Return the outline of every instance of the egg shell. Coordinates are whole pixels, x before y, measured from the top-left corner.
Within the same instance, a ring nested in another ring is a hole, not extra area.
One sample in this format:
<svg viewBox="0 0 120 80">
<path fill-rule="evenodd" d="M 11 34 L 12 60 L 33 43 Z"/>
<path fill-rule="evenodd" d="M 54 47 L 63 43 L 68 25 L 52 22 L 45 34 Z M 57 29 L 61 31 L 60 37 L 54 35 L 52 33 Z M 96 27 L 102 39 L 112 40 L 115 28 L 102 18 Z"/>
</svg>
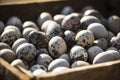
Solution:
<svg viewBox="0 0 120 80">
<path fill-rule="evenodd" d="M 60 14 L 56 14 L 53 18 L 54 21 L 61 25 L 62 22 L 65 17 L 65 15 Z"/>
<path fill-rule="evenodd" d="M 34 45 L 30 43 L 24 43 L 22 44 L 18 47 L 16 51 L 17 57 L 25 60 L 29 62 L 35 59 L 36 55 L 36 49 Z"/>
<path fill-rule="evenodd" d="M 28 35 L 28 41 L 34 45 L 35 45 L 37 49 L 42 48 L 46 48 L 47 46 L 48 40 L 44 32 L 38 31 L 31 31 Z"/>
<path fill-rule="evenodd" d="M 106 39 L 109 43 L 111 39 L 111 38 L 116 36 L 110 31 L 108 31 L 108 37 Z"/>
<path fill-rule="evenodd" d="M 34 29 L 39 30 L 38 26 L 36 25 L 37 24 L 32 21 L 25 21 L 22 26 L 23 29 L 28 28 L 36 28 Z"/>
<path fill-rule="evenodd" d="M 36 51 L 37 55 L 42 54 L 49 54 L 48 50 L 46 49 L 48 48 L 39 48 L 38 50 L 37 48 L 37 53 Z"/>
<path fill-rule="evenodd" d="M 80 20 L 83 16 L 83 14 L 81 13 L 77 13 L 75 12 L 70 14 L 76 16 L 77 18 L 78 16 Z"/>
<path fill-rule="evenodd" d="M 102 49 L 104 50 L 107 49 L 108 45 L 108 41 L 104 38 L 98 38 L 100 39 L 96 39 L 94 42 L 94 45 L 97 46 L 98 46 Z"/>
<path fill-rule="evenodd" d="M 1 36 L 1 42 L 4 42 L 10 45 L 11 46 L 15 40 L 18 40 L 16 39 L 20 38 L 20 36 L 17 31 L 13 29 L 8 29 L 10 30 L 6 30 L 1 34 L 0 38 Z"/>
<path fill-rule="evenodd" d="M 94 9 L 94 7 L 90 5 L 86 5 L 88 6 L 84 6 L 81 10 L 81 13 L 83 13 L 88 10 L 90 9 Z"/>
<path fill-rule="evenodd" d="M 68 67 L 69 69 L 70 65 L 65 59 L 56 59 L 54 60 L 50 63 L 48 67 L 48 71 L 53 71 L 55 68 L 60 67 Z"/>
<path fill-rule="evenodd" d="M 69 53 L 70 57 L 70 58 L 72 62 L 80 60 L 86 61 L 88 57 L 88 54 L 86 50 L 81 46 L 76 45 L 72 47 L 70 51 L 70 55 Z"/>
<path fill-rule="evenodd" d="M 70 14 L 70 13 L 74 12 L 73 8 L 70 6 L 66 6 L 61 10 L 61 14 L 66 15 Z"/>
<path fill-rule="evenodd" d="M 58 36 L 53 37 L 49 42 L 48 47 L 48 49 L 49 51 L 51 56 L 55 58 L 56 58 L 65 53 L 67 49 L 67 46 L 64 40 L 60 37 Z"/>
<path fill-rule="evenodd" d="M 52 20 L 48 20 L 44 22 L 41 26 L 41 30 L 44 32 L 46 32 L 47 28 L 49 25 L 49 24 L 54 23 L 56 22 Z"/>
<path fill-rule="evenodd" d="M 76 61 L 72 63 L 71 68 L 79 67 L 86 66 L 90 65 L 90 64 L 84 61 L 79 61 L 81 60 L 77 61 Z"/>
<path fill-rule="evenodd" d="M 98 23 L 93 23 L 89 25 L 87 29 L 87 30 L 91 31 L 94 35 L 96 39 L 101 38 L 106 38 L 108 35 L 108 33 L 106 29 L 102 24 Z"/>
<path fill-rule="evenodd" d="M 87 50 L 88 52 L 88 56 L 91 62 L 92 62 L 96 55 L 97 55 L 102 52 L 104 51 L 99 47 L 97 46 L 92 46 Z"/>
<path fill-rule="evenodd" d="M 51 25 L 50 23 L 47 29 L 46 34 L 48 38 L 49 39 L 50 39 L 55 36 L 62 36 L 62 34 L 63 34 L 59 24 L 55 23 L 51 23 Z"/>
<path fill-rule="evenodd" d="M 119 37 L 120 39 L 120 31 L 117 35 L 117 37 Z"/>
<path fill-rule="evenodd" d="M 74 15 L 67 15 L 63 20 L 61 24 L 61 28 L 64 30 L 71 30 L 75 31 L 80 28 L 80 22 L 79 17 L 77 17 Z"/>
<path fill-rule="evenodd" d="M 47 68 L 43 65 L 36 64 L 32 66 L 31 65 L 30 71 L 33 72 L 38 69 L 41 69 L 47 71 Z"/>
<path fill-rule="evenodd" d="M 42 12 L 39 16 L 37 22 L 37 23 L 40 27 L 44 22 L 48 20 L 52 20 L 52 17 L 50 13 L 48 12 Z"/>
<path fill-rule="evenodd" d="M 1 20 L 0 22 L 0 35 L 4 30 L 5 26 L 3 22 Z"/>
<path fill-rule="evenodd" d="M 9 63 L 10 63 L 16 58 L 16 54 L 10 49 L 3 49 L 1 50 L 0 51 L 0 57 L 7 61 Z"/>
<path fill-rule="evenodd" d="M 83 30 L 79 31 L 76 35 L 75 40 L 77 43 L 79 45 L 83 47 L 88 47 L 92 45 L 94 41 L 94 36 L 92 32 L 87 30 Z"/>
<path fill-rule="evenodd" d="M 70 64 L 70 61 L 71 63 L 70 58 L 68 54 L 62 54 L 59 58 L 67 60 Z"/>
<path fill-rule="evenodd" d="M 110 46 L 114 47 L 118 49 L 120 49 L 120 37 L 112 37 L 110 41 Z"/>
<path fill-rule="evenodd" d="M 24 38 L 20 38 L 18 39 L 13 43 L 12 48 L 15 52 L 18 47 L 19 46 L 24 43 L 25 43 L 29 42 Z"/>
<path fill-rule="evenodd" d="M 119 32 L 120 32 L 120 17 L 115 15 L 111 15 L 113 16 L 110 16 L 108 20 L 108 24 L 109 30 L 116 34 Z"/>
<path fill-rule="evenodd" d="M 34 75 L 32 76 L 38 76 L 46 74 L 46 71 L 45 71 L 41 69 L 39 69 L 35 70 L 32 74 Z"/>
<path fill-rule="evenodd" d="M 45 67 L 49 67 L 47 66 L 53 61 L 52 57 L 47 54 L 40 54 L 37 58 L 37 62 L 36 60 L 37 64 L 44 65 Z"/>
<path fill-rule="evenodd" d="M 10 46 L 7 44 L 3 42 L 0 42 L 0 50 L 5 49 L 10 49 Z"/>
<path fill-rule="evenodd" d="M 114 50 L 118 51 L 118 49 L 114 47 L 109 47 L 105 50 L 107 51 L 108 50 Z"/>
<path fill-rule="evenodd" d="M 28 69 L 29 67 L 27 63 L 27 62 L 24 61 L 20 59 L 14 59 L 16 60 L 12 61 L 10 65 L 14 67 L 20 66 L 25 69 Z"/>
<path fill-rule="evenodd" d="M 69 68 L 67 67 L 59 67 L 55 68 L 52 72 L 53 73 L 59 73 L 63 72 L 67 70 L 69 70 Z"/>
<path fill-rule="evenodd" d="M 100 23 L 100 20 L 94 16 L 83 16 L 80 20 L 82 30 L 83 29 L 87 29 L 88 26 L 92 23 Z"/>
</svg>

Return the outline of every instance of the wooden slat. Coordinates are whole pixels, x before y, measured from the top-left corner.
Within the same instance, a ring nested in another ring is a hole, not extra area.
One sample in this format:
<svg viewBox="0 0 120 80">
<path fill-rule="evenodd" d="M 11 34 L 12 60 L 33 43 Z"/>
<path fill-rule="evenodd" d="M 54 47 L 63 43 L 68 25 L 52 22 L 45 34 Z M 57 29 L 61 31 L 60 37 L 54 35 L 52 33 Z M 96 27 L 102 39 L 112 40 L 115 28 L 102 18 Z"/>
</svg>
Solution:
<svg viewBox="0 0 120 80">
<path fill-rule="evenodd" d="M 6 61 L 1 58 L 0 59 L 0 80 L 32 80 L 30 77 L 25 74 L 24 74 L 17 69 L 9 65 Z"/>
<path fill-rule="evenodd" d="M 87 66 L 77 68 L 71 69 L 67 71 L 62 72 L 62 73 L 57 74 L 51 73 L 49 73 L 46 75 L 39 76 L 38 75 L 37 80 L 120 80 L 120 60 L 116 61 L 113 61 L 104 63 L 98 64 Z"/>
</svg>

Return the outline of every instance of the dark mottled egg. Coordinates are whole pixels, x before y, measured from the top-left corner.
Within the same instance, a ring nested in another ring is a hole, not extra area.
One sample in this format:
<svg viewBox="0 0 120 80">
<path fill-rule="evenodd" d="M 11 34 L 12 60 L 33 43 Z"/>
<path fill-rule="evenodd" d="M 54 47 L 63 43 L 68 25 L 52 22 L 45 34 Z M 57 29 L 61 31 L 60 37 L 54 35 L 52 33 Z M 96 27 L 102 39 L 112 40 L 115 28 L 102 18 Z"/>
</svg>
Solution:
<svg viewBox="0 0 120 80">
<path fill-rule="evenodd" d="M 94 36 L 92 32 L 87 30 L 83 30 L 79 31 L 76 35 L 75 40 L 77 43 L 79 45 L 83 47 L 88 47 L 92 45 L 94 41 Z"/>
<path fill-rule="evenodd" d="M 74 15 L 67 15 L 63 20 L 61 26 L 62 29 L 65 30 L 71 30 L 75 31 L 79 29 L 80 27 L 80 21 L 79 17 L 78 17 Z"/>
<path fill-rule="evenodd" d="M 61 25 L 62 22 L 65 17 L 66 16 L 62 14 L 58 14 L 54 16 L 53 19 L 54 21 Z"/>
<path fill-rule="evenodd" d="M 34 76 L 38 76 L 43 75 L 47 73 L 45 70 L 41 69 L 35 69 L 37 70 L 33 71 L 32 75 Z"/>
<path fill-rule="evenodd" d="M 64 40 L 60 37 L 58 36 L 53 37 L 49 42 L 48 47 L 48 48 L 51 56 L 55 58 L 59 57 L 60 55 L 65 53 L 67 49 L 67 46 Z"/>
<path fill-rule="evenodd" d="M 76 45 L 72 47 L 70 51 L 70 55 L 69 53 L 70 57 L 70 58 L 72 62 L 80 60 L 86 61 L 88 57 L 88 53 L 87 52 L 83 47 Z"/>
<path fill-rule="evenodd" d="M 107 49 L 108 45 L 108 41 L 104 38 L 100 38 L 96 40 L 95 39 L 94 44 L 95 46 L 99 46 L 100 48 L 104 50 Z"/>
<path fill-rule="evenodd" d="M 22 33 L 23 37 L 27 40 L 28 40 L 28 36 L 31 31 L 39 31 L 34 28 L 25 28 Z"/>
<path fill-rule="evenodd" d="M 48 38 L 49 39 L 50 39 L 55 36 L 62 36 L 62 34 L 63 34 L 59 24 L 55 23 L 51 23 L 51 25 L 50 23 L 47 29 L 46 34 Z"/>
<path fill-rule="evenodd" d="M 58 58 L 60 59 L 56 59 L 51 62 L 48 67 L 48 71 L 53 71 L 55 68 L 60 67 L 68 67 L 69 69 L 70 65 L 67 61 L 68 60 L 62 59 Z"/>
<path fill-rule="evenodd" d="M 23 59 L 29 62 L 29 61 L 33 61 L 31 60 L 35 59 L 36 55 L 36 49 L 34 45 L 30 43 L 25 43 L 21 44 L 16 50 L 16 53 L 18 58 Z"/>
<path fill-rule="evenodd" d="M 91 62 L 92 62 L 96 55 L 97 55 L 102 52 L 104 51 L 99 47 L 97 46 L 92 46 L 87 50 L 88 52 L 88 56 Z"/>
<path fill-rule="evenodd" d="M 24 43 L 25 43 L 29 42 L 24 38 L 20 38 L 18 39 L 13 43 L 12 48 L 15 52 L 18 47 L 19 46 Z"/>
<path fill-rule="evenodd" d="M 100 53 L 94 58 L 93 63 L 94 64 L 105 62 L 116 60 L 120 59 L 120 53 L 118 51 L 112 50 L 108 50 L 108 51 Z"/>
<path fill-rule="evenodd" d="M 4 30 L 5 26 L 3 22 L 1 20 L 0 22 L 0 35 Z"/>
<path fill-rule="evenodd" d="M 110 31 L 108 31 L 108 37 L 106 39 L 109 43 L 111 39 L 111 38 L 116 36 Z"/>
<path fill-rule="evenodd" d="M 55 68 L 52 72 L 53 73 L 59 73 L 63 72 L 67 70 L 69 70 L 69 68 L 67 67 L 59 67 Z"/>
<path fill-rule="evenodd" d="M 62 9 L 61 14 L 67 15 L 73 12 L 74 12 L 73 8 L 69 6 L 66 6 Z"/>
<path fill-rule="evenodd" d="M 42 54 L 49 54 L 48 49 L 46 48 L 41 48 L 37 49 L 37 53 L 36 51 L 37 55 Z"/>
<path fill-rule="evenodd" d="M 49 67 L 48 66 L 50 63 L 51 62 L 53 61 L 52 57 L 47 54 L 40 54 L 37 58 L 37 64 L 44 65 L 45 67 Z"/>
<path fill-rule="evenodd" d="M 7 44 L 3 42 L 0 42 L 0 50 L 5 49 L 10 49 L 10 46 Z"/>
<path fill-rule="evenodd" d="M 108 32 L 104 26 L 102 24 L 98 23 L 93 23 L 89 25 L 87 29 L 87 30 L 91 31 L 94 35 L 96 39 L 101 38 L 107 38 L 108 34 Z"/>
<path fill-rule="evenodd" d="M 64 59 L 68 61 L 70 64 L 70 58 L 68 54 L 63 54 L 58 58 Z"/>
<path fill-rule="evenodd" d="M 75 12 L 70 14 L 76 16 L 77 18 L 78 16 L 80 20 L 83 16 L 83 14 L 81 13 L 77 13 Z"/>
<path fill-rule="evenodd" d="M 5 60 L 10 63 L 16 58 L 16 54 L 10 49 L 3 49 L 1 50 L 0 51 L 0 57 L 4 59 Z"/>
<path fill-rule="evenodd" d="M 10 65 L 15 67 L 20 66 L 23 68 L 28 69 L 29 68 L 27 62 L 20 59 L 14 59 L 16 60 L 12 61 Z"/>
<path fill-rule="evenodd" d="M 23 29 L 28 28 L 36 28 L 34 29 L 39 30 L 38 26 L 32 21 L 25 21 L 22 26 Z"/>
<path fill-rule="evenodd" d="M 93 9 L 94 9 L 94 7 L 90 5 L 88 5 L 84 7 L 81 9 L 82 14 L 83 13 L 88 10 Z"/>
<path fill-rule="evenodd" d="M 52 20 L 52 17 L 50 13 L 46 12 L 42 12 L 39 16 L 37 22 L 37 23 L 40 27 L 44 22 L 48 20 Z"/>
<path fill-rule="evenodd" d="M 28 36 L 28 41 L 34 45 L 35 45 L 37 49 L 42 48 L 48 47 L 47 46 L 48 40 L 44 32 L 38 31 L 31 31 Z"/>
<path fill-rule="evenodd" d="M 11 46 L 15 40 L 18 40 L 16 39 L 20 38 L 20 34 L 18 33 L 19 32 L 13 29 L 8 29 L 10 30 L 6 30 L 1 34 L 0 38 L 1 36 L 1 42 L 4 42 L 10 45 Z"/>
<path fill-rule="evenodd" d="M 48 31 L 47 30 L 47 27 L 51 24 L 56 22 L 52 20 L 48 20 L 44 22 L 41 26 L 41 30 L 44 32 Z"/>
<path fill-rule="evenodd" d="M 21 30 L 22 30 L 22 23 L 21 19 L 16 16 L 13 16 L 9 18 L 7 22 L 7 25 L 11 25 L 15 26 Z"/>
<path fill-rule="evenodd" d="M 76 61 L 72 63 L 71 68 L 79 67 L 86 66 L 90 65 L 90 64 L 84 61 L 79 61 L 81 60 L 77 61 Z"/>
<path fill-rule="evenodd" d="M 108 24 L 109 30 L 116 34 L 119 32 L 120 32 L 120 17 L 115 15 L 111 15 L 113 16 L 110 16 L 108 20 Z"/>
<path fill-rule="evenodd" d="M 41 69 L 47 71 L 47 69 L 44 65 L 36 64 L 32 66 L 31 65 L 30 71 L 33 72 L 38 69 Z"/>
<path fill-rule="evenodd" d="M 110 46 L 114 47 L 118 49 L 120 49 L 120 37 L 112 37 L 110 41 Z"/>
<path fill-rule="evenodd" d="M 87 29 L 88 26 L 92 23 L 100 23 L 100 20 L 97 18 L 93 16 L 83 16 L 80 20 L 82 30 L 83 29 Z"/>
</svg>

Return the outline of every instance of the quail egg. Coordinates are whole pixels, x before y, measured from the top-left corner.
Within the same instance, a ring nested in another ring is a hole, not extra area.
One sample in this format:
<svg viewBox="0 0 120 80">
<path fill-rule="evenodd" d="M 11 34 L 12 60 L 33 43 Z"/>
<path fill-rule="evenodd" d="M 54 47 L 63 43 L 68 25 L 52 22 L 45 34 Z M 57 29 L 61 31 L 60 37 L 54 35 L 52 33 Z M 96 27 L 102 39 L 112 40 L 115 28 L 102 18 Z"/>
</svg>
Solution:
<svg viewBox="0 0 120 80">
<path fill-rule="evenodd" d="M 51 72 L 55 73 L 59 73 L 63 72 L 67 70 L 69 70 L 69 68 L 67 67 L 58 67 L 56 68 Z"/>
<path fill-rule="evenodd" d="M 10 46 L 7 44 L 3 42 L 0 42 L 0 50 L 5 49 L 10 49 Z"/>
<path fill-rule="evenodd" d="M 1 20 L 0 22 L 0 35 L 4 30 L 5 26 L 3 22 Z"/>
<path fill-rule="evenodd" d="M 73 12 L 74 12 L 73 8 L 69 6 L 66 6 L 62 9 L 61 14 L 67 15 Z"/>
</svg>

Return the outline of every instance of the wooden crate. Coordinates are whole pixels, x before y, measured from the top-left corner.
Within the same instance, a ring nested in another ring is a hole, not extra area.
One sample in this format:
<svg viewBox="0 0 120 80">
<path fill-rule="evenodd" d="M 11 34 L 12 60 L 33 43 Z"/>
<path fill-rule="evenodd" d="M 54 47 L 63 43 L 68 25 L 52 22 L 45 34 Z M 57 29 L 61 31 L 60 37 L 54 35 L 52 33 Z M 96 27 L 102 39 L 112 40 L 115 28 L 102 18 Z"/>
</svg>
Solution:
<svg viewBox="0 0 120 80">
<path fill-rule="evenodd" d="M 15 68 L 11 66 L 4 60 L 0 58 L 0 80 L 120 80 L 120 60 L 107 62 L 105 63 L 97 64 L 83 67 L 71 69 L 72 70 L 65 71 L 59 74 L 48 73 L 48 74 L 35 77 L 30 73 L 28 72 L 24 69 L 20 67 L 16 68 Z M 0 6 L 0 20 L 4 21 L 5 24 L 7 20 L 7 19 L 12 16 L 16 16 L 20 17 L 23 22 L 27 20 L 31 20 L 35 22 L 36 22 L 37 18 L 41 12 L 45 11 L 49 12 L 53 15 L 61 12 L 59 11 L 65 6 L 72 6 L 75 10 L 76 11 L 80 11 L 82 7 L 86 6 L 87 5 L 91 5 L 101 12 L 105 17 L 109 17 L 107 16 L 112 14 L 108 13 L 112 11 L 107 10 L 109 9 L 109 5 L 108 1 L 110 0 L 99 0 L 101 1 L 95 0 L 72 0 L 70 1 L 57 1 L 39 2 L 28 2 L 8 3 L 1 3 Z M 120 10 L 119 12 L 120 6 L 118 9 L 114 9 L 115 13 L 120 15 Z M 115 11 L 119 10 L 118 11 L 118 12 Z"/>
</svg>

